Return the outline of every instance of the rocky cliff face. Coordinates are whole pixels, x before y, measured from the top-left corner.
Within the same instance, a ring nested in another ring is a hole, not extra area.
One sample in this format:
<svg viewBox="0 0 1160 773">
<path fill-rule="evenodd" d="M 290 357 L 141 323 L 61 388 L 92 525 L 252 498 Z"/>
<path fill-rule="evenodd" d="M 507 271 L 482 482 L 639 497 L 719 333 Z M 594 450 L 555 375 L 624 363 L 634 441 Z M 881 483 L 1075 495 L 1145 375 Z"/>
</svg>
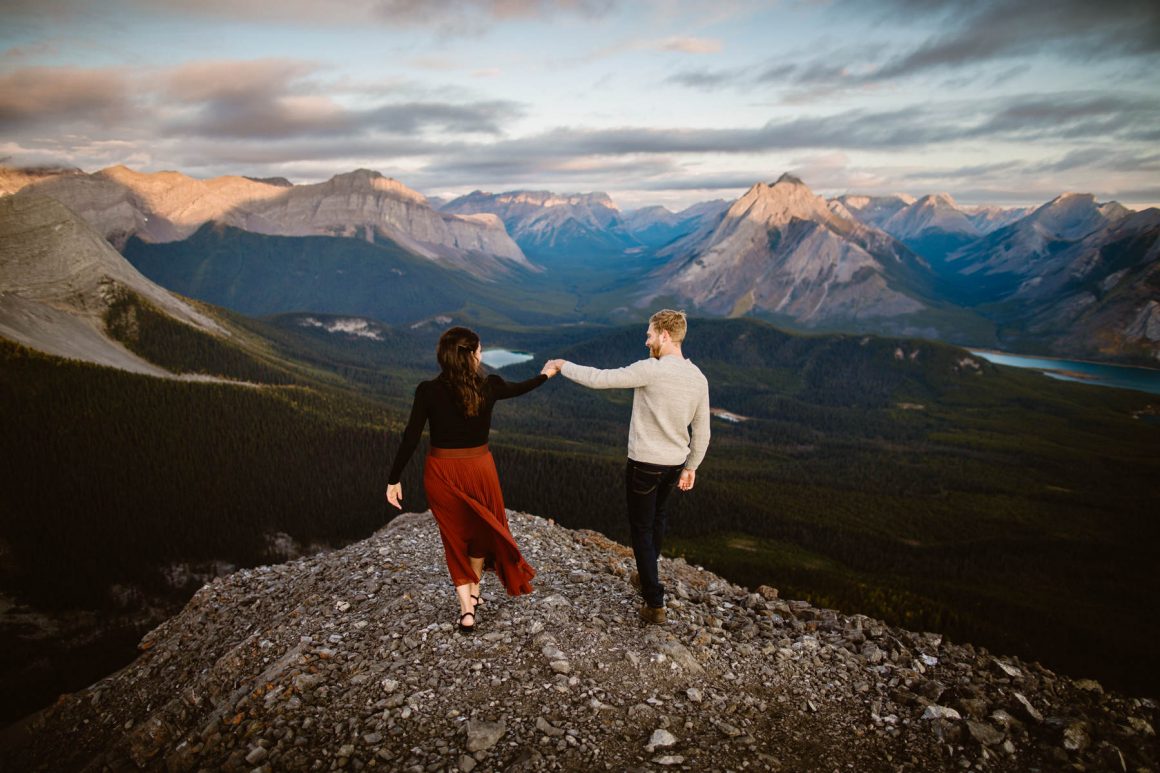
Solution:
<svg viewBox="0 0 1160 773">
<path fill-rule="evenodd" d="M 1013 224 L 1003 227 L 947 256 L 948 263 L 954 265 L 962 276 L 996 277 L 1009 276 L 1014 285 L 1028 278 L 1055 273 L 1060 266 L 1054 256 L 1080 240 L 1095 238 L 1132 212 L 1115 202 L 1099 204 L 1092 195 L 1068 193 L 1059 196 Z M 1014 286 L 1004 287 L 1000 282 L 998 286 L 1000 295 Z"/>
<path fill-rule="evenodd" d="M 603 193 L 573 194 L 558 194 L 546 191 L 515 191 L 498 194 L 477 191 L 444 204 L 441 211 L 463 215 L 489 214 L 498 217 L 521 248 L 540 261 L 569 257 L 601 256 L 608 254 L 618 254 L 642 246 L 626 229 L 619 210 L 609 196 Z"/>
<path fill-rule="evenodd" d="M 206 222 L 229 216 L 243 218 L 250 212 L 243 203 L 272 198 L 284 192 L 280 187 L 239 177 L 216 178 L 208 181 L 198 180 L 177 172 L 140 173 L 118 165 L 90 175 L 80 174 L 60 175 L 34 183 L 30 189 L 58 200 L 80 215 L 119 250 L 132 235 L 151 242 L 164 242 L 184 239 Z"/>
<path fill-rule="evenodd" d="M 173 318 L 215 334 L 226 334 L 218 323 L 141 275 L 96 230 L 57 200 L 30 190 L 0 198 L 0 335 L 47 353 L 154 375 L 172 375 L 142 359 L 105 335 L 104 314 L 120 289 L 130 289 Z"/>
<path fill-rule="evenodd" d="M 1117 220 L 1051 257 L 1050 267 L 1023 281 L 1010 297 L 1010 306 L 1023 323 L 1023 335 L 1045 341 L 1055 351 L 1094 357 L 1131 357 L 1160 363 L 1160 209 L 1152 208 Z"/>
<path fill-rule="evenodd" d="M 863 225 L 831 207 L 798 179 L 786 174 L 773 184 L 758 183 L 735 202 L 712 231 L 697 233 L 666 250 L 675 257 L 661 273 L 660 293 L 671 292 L 714 314 L 740 315 L 754 311 L 784 315 L 806 325 L 835 321 L 900 316 L 922 310 L 926 304 L 899 283 L 915 279 L 916 257 L 886 234 Z"/>
<path fill-rule="evenodd" d="M 1066 679 L 1036 665 L 885 625 L 879 621 L 779 599 L 770 587 L 748 592 L 680 560 L 662 560 L 661 573 L 671 592 L 670 622 L 649 628 L 636 618 L 637 597 L 628 582 L 631 552 L 595 533 L 570 531 L 541 518 L 511 512 L 513 532 L 538 574 L 533 595 L 515 600 L 498 594 L 494 578 L 487 578 L 476 634 L 460 636 L 437 530 L 429 514 L 401 516 L 371 538 L 339 551 L 237 573 L 201 588 L 181 613 L 144 637 L 135 663 L 6 732 L 0 750 L 12 769 L 302 770 L 386 768 L 392 770 L 613 770 L 665 768 L 700 770 L 910 770 L 1155 769 L 1155 702 L 1105 693 L 1096 682 Z"/>
<path fill-rule="evenodd" d="M 925 196 L 894 214 L 882 224 L 881 228 L 897 238 L 904 240 L 918 238 L 932 231 L 949 234 L 955 234 L 969 240 L 979 237 L 980 233 L 966 213 L 959 208 L 950 194 L 940 193 Z"/>
<path fill-rule="evenodd" d="M 183 240 L 207 222 L 218 222 L 259 233 L 275 235 L 331 235 L 369 239 L 388 238 L 429 259 L 483 276 L 499 276 L 517 266 L 535 271 L 495 217 L 458 217 L 435 212 L 421 195 L 395 180 L 369 170 L 358 170 L 315 185 L 290 186 L 279 180 L 263 181 L 234 176 L 198 180 L 177 172 L 141 173 L 114 166 L 91 175 L 67 174 L 24 180 L 26 186 L 57 199 L 82 216 L 119 249 L 132 235 L 153 243 Z"/>
<path fill-rule="evenodd" d="M 358 170 L 315 185 L 297 186 L 251 207 L 252 214 L 242 213 L 238 219 L 223 221 L 250 231 L 275 235 L 300 235 L 321 234 L 365 238 L 373 242 L 376 235 L 390 238 L 417 254 L 477 274 L 492 276 L 504 274 L 514 266 L 534 270 L 516 243 L 512 241 L 498 218 L 484 214 L 462 217 L 437 212 L 429 206 L 423 196 L 394 180 L 368 170 Z"/>
<path fill-rule="evenodd" d="M 831 203 L 835 202 L 841 204 L 846 210 L 865 224 L 873 227 L 880 228 L 893 216 L 900 211 L 915 203 L 915 197 L 904 194 L 896 194 L 884 196 L 872 196 L 852 194 L 846 194 L 833 199 Z"/>
<path fill-rule="evenodd" d="M 965 208 L 969 218 L 981 234 L 987 234 L 1018 221 L 1035 211 L 1033 207 L 1019 207 L 1009 208 L 989 206 Z"/>
</svg>

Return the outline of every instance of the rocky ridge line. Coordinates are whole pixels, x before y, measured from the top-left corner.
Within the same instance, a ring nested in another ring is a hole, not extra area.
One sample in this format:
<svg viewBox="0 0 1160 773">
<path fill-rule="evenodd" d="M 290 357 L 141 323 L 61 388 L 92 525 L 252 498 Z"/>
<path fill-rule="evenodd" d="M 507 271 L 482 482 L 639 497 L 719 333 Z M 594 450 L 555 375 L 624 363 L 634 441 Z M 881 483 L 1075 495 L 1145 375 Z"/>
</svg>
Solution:
<svg viewBox="0 0 1160 773">
<path fill-rule="evenodd" d="M 367 540 L 330 553 L 237 572 L 201 588 L 182 612 L 144 637 L 138 661 L 4 734 L 0 757 L 12 770 L 399 770 L 403 771 L 576 770 L 1153 770 L 1157 764 L 1155 702 L 1107 693 L 1094 681 L 1065 679 L 1040 666 L 886 625 L 880 621 L 779 599 L 771 587 L 752 593 L 679 559 L 662 561 L 661 572 L 671 592 L 670 623 L 648 627 L 636 619 L 637 599 L 627 579 L 633 565 L 630 551 L 595 532 L 569 530 L 543 518 L 510 512 L 513 531 L 538 574 L 532 596 L 510 600 L 488 576 L 476 635 L 455 633 L 455 607 L 436 527 L 429 514 L 400 516 Z"/>
</svg>

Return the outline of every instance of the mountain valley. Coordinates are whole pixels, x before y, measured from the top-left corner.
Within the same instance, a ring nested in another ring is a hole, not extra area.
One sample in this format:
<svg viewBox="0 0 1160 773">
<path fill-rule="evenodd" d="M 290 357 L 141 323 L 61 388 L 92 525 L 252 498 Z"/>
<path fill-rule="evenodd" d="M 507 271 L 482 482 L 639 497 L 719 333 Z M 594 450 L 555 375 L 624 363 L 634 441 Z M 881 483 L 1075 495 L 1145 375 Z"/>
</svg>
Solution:
<svg viewBox="0 0 1160 773">
<path fill-rule="evenodd" d="M 400 192 L 380 190 L 386 178 L 355 174 L 313 202 L 331 201 L 348 184 L 357 226 L 344 230 L 325 218 L 310 222 L 327 233 L 268 233 L 242 227 L 238 207 L 166 242 L 137 214 L 163 211 L 165 185 L 114 189 L 81 173 L 25 179 L 21 192 L 0 199 L 0 389 L 6 406 L 0 436 L 13 483 L 3 492 L 0 585 L 20 609 L 73 619 L 92 614 L 125 624 L 84 641 L 118 647 L 171 614 L 214 575 L 361 540 L 392 517 L 382 499 L 383 479 L 417 381 L 433 376 L 435 339 L 450 324 L 472 324 L 490 347 L 533 352 L 534 361 L 501 369 L 507 379 L 528 378 L 548 356 L 612 368 L 644 356 L 643 320 L 657 304 L 681 303 L 694 312 L 686 352 L 709 376 L 716 415 L 706 472 L 674 511 L 673 550 L 741 585 L 778 585 L 784 595 L 995 648 L 1137 694 L 1155 693 L 1156 624 L 1139 614 L 1156 594 L 1156 404 L 1147 394 L 1065 383 L 999 366 L 920 333 L 933 329 L 960 343 L 1007 341 L 1141 362 L 1154 360 L 1158 329 L 1156 210 L 1130 214 L 1085 198 L 1065 198 L 979 236 L 998 245 L 1040 244 L 1035 267 L 1017 278 L 965 245 L 938 263 L 857 215 L 868 209 L 885 224 L 919 202 L 826 202 L 793 177 L 756 185 L 738 201 L 667 220 L 660 212 L 614 215 L 627 237 L 589 263 L 561 248 L 547 257 L 513 237 L 516 253 L 438 252 L 414 234 L 360 228 Z M 509 507 L 626 540 L 621 511 L 608 503 L 620 484 L 629 393 L 592 393 L 560 379 L 497 413 L 492 440 Z M 0 627 L 18 662 L 4 662 L 5 719 L 13 719 L 100 675 L 89 671 L 65 685 L 43 677 L 79 655 L 61 651 L 47 667 L 25 628 Z M 49 199 L 43 187 L 67 177 L 108 197 L 84 206 Z M 409 511 L 426 509 L 421 482 L 414 468 L 405 479 Z M 952 304 L 946 297 L 950 270 L 976 294 Z M 274 187 L 270 202 L 297 186 L 237 178 L 238 189 Z M 203 210 L 183 221 L 175 204 L 165 229 L 193 227 Z M 456 217 L 414 200 L 426 219 Z M 601 198 L 556 205 L 600 211 Z M 266 212 L 296 212 L 293 196 Z"/>
</svg>

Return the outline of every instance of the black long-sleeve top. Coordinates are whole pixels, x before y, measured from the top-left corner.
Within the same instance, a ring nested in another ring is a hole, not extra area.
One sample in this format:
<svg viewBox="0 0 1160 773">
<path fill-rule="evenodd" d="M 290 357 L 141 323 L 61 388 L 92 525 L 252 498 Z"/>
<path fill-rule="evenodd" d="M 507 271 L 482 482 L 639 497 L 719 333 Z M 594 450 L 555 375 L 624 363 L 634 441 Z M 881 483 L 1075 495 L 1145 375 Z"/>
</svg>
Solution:
<svg viewBox="0 0 1160 773">
<path fill-rule="evenodd" d="M 477 416 L 465 416 L 452 387 L 444 381 L 438 378 L 420 383 L 416 389 L 411 414 L 389 475 L 388 484 L 399 483 L 402 473 L 418 445 L 424 427 L 430 420 L 430 441 L 432 446 L 440 448 L 471 448 L 488 443 L 492 410 L 496 401 L 523 395 L 547 381 L 548 377 L 542 374 L 528 380 L 509 384 L 497 375 L 487 375 L 482 388 L 484 402 Z"/>
</svg>

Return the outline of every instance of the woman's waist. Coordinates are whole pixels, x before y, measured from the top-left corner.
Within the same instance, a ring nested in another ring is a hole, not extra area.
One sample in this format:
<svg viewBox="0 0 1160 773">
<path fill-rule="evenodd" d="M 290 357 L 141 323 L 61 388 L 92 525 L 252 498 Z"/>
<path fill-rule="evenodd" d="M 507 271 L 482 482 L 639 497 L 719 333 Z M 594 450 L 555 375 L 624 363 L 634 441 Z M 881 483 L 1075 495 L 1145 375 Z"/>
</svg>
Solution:
<svg viewBox="0 0 1160 773">
<path fill-rule="evenodd" d="M 433 446 L 429 447 L 429 455 L 436 458 L 448 458 L 452 459 L 461 458 L 470 458 L 485 455 L 489 453 L 488 443 L 476 446 L 457 448 L 450 448 Z"/>
</svg>

